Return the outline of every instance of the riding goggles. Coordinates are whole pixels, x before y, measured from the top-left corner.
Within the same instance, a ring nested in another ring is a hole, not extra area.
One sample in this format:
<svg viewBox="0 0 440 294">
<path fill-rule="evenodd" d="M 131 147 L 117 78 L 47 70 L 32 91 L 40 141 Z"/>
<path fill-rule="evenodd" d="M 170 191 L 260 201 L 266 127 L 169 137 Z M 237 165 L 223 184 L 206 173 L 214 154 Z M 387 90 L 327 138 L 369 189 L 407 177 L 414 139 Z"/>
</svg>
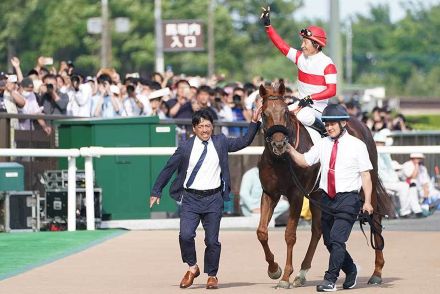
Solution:
<svg viewBox="0 0 440 294">
<path fill-rule="evenodd" d="M 313 35 L 311 31 L 309 29 L 305 28 L 304 30 L 303 28 L 300 32 L 300 35 L 304 37 L 311 37 Z"/>
</svg>

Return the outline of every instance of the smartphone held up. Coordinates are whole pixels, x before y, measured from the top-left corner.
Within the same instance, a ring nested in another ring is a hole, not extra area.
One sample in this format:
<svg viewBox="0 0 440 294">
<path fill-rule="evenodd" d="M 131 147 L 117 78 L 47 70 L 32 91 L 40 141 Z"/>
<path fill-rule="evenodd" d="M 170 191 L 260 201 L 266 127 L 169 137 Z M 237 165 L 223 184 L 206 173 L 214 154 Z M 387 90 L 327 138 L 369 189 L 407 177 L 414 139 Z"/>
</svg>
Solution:
<svg viewBox="0 0 440 294">
<path fill-rule="evenodd" d="M 43 65 L 53 65 L 53 58 L 51 57 L 43 57 L 42 61 Z"/>
</svg>

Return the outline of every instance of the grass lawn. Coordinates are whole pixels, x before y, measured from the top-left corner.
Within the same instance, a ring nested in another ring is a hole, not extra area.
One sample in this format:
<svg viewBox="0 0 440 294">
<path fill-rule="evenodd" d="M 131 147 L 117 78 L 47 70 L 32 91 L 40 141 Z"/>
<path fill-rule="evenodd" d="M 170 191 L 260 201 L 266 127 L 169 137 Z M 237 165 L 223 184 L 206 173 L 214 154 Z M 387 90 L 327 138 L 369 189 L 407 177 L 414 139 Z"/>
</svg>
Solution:
<svg viewBox="0 0 440 294">
<path fill-rule="evenodd" d="M 114 230 L 94 230 L 96 231 L 55 232 L 39 232 L 17 233 L 0 233 L 0 280 L 4 279 L 39 266 L 49 263 L 74 253 L 81 251 L 122 233 L 124 231 Z"/>
</svg>

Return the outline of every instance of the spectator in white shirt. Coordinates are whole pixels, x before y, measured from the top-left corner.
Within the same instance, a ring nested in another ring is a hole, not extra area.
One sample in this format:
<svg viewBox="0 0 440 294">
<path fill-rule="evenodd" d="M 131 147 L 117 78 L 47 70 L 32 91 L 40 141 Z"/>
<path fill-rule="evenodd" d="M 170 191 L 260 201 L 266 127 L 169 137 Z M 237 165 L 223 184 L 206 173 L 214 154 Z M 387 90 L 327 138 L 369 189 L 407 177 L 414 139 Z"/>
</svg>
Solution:
<svg viewBox="0 0 440 294">
<path fill-rule="evenodd" d="M 33 91 L 34 86 L 32 81 L 29 77 L 25 77 L 20 84 L 21 88 L 21 93 L 23 97 L 24 97 L 26 101 L 23 107 L 18 109 L 19 113 L 33 115 L 42 114 L 42 110 L 38 103 L 34 92 Z M 34 129 L 32 121 L 28 119 L 20 120 L 19 126 L 20 130 L 32 130 Z M 42 128 L 45 133 L 49 136 L 52 131 L 51 127 L 47 125 L 43 119 L 38 119 L 37 121 Z"/>
<path fill-rule="evenodd" d="M 71 78 L 72 87 L 70 92 L 70 97 L 69 108 L 71 112 L 71 115 L 81 117 L 90 117 L 91 107 L 92 88 L 90 83 L 82 83 L 81 77 L 77 75 L 73 75 Z"/>
<path fill-rule="evenodd" d="M 161 89 L 152 92 L 149 96 L 150 103 L 152 110 L 151 116 L 158 116 L 160 120 L 161 119 L 165 119 L 167 118 L 165 114 L 161 108 L 163 95 L 164 96 L 170 95 L 170 91 L 168 87 Z"/>
<path fill-rule="evenodd" d="M 379 176 L 385 188 L 388 190 L 396 193 L 399 199 L 400 205 L 400 209 L 399 213 L 402 218 L 407 218 L 413 213 L 417 217 L 424 217 L 424 214 L 422 213 L 422 209 L 418 201 L 417 193 L 412 193 L 415 191 L 410 189 L 410 185 L 406 182 L 400 180 L 395 170 L 394 170 L 391 157 L 389 153 L 378 153 L 378 168 Z M 387 140 L 386 136 L 381 132 L 379 132 L 374 135 L 374 139 L 376 143 L 376 146 L 384 146 Z"/>
</svg>

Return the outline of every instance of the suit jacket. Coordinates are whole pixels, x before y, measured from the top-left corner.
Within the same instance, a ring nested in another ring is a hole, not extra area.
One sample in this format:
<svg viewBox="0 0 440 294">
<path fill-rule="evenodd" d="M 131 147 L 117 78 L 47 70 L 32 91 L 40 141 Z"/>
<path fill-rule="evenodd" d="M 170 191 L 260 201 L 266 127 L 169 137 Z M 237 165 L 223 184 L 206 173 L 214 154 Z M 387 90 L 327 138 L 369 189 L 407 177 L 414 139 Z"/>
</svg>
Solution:
<svg viewBox="0 0 440 294">
<path fill-rule="evenodd" d="M 176 170 L 177 170 L 177 176 L 171 185 L 170 190 L 170 195 L 177 201 L 179 201 L 184 190 L 184 181 L 185 181 L 190 157 L 194 142 L 195 137 L 194 136 L 181 144 L 170 158 L 160 173 L 152 189 L 151 194 L 152 196 L 161 197 L 162 191 L 169 181 Z M 230 190 L 230 177 L 228 161 L 228 152 L 234 152 L 242 149 L 251 144 L 260 126 L 260 122 L 255 123 L 251 122 L 247 132 L 244 136 L 236 138 L 227 138 L 224 134 L 214 135 L 211 137 L 219 158 L 219 162 L 221 170 L 222 196 L 225 201 L 230 200 L 229 196 Z"/>
</svg>

